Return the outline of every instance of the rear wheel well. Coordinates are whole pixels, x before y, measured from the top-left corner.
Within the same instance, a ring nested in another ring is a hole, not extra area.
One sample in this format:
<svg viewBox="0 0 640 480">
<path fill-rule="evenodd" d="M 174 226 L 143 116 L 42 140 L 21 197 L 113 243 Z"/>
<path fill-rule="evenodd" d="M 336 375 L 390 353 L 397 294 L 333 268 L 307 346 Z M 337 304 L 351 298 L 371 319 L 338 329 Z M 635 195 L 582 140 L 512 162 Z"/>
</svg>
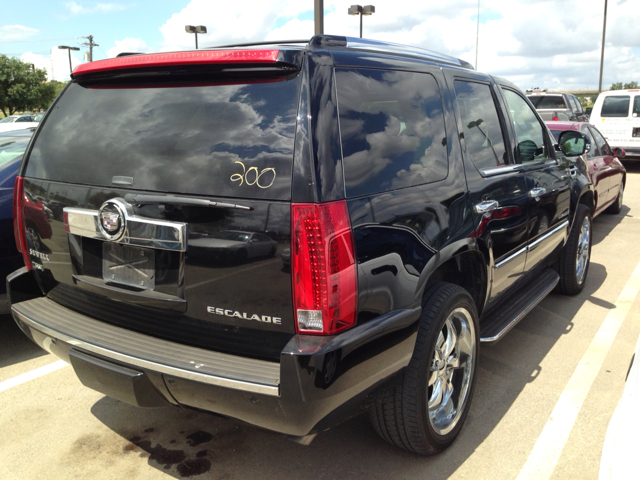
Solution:
<svg viewBox="0 0 640 480">
<path fill-rule="evenodd" d="M 455 256 L 445 262 L 436 269 L 430 276 L 424 290 L 425 292 L 433 285 L 439 282 L 445 282 L 457 285 L 465 289 L 471 296 L 476 306 L 479 315 L 483 308 L 487 285 L 485 263 L 481 253 L 473 251 L 469 251 Z"/>
</svg>

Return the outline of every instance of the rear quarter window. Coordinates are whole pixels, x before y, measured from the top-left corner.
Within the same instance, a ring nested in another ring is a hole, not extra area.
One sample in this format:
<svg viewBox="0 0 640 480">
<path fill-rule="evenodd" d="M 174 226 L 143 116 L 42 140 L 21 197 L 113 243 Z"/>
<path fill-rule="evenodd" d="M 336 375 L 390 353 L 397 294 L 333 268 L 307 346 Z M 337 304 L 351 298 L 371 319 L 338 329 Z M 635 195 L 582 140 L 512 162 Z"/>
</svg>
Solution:
<svg viewBox="0 0 640 480">
<path fill-rule="evenodd" d="M 626 96 L 609 96 L 605 97 L 603 103 L 601 111 L 601 117 L 627 117 L 629 114 L 629 110 L 630 98 L 627 94 Z"/>
<path fill-rule="evenodd" d="M 431 74 L 423 73 L 362 69 L 336 69 L 339 114 L 346 190 L 348 198 L 438 181 L 446 178 L 448 171 L 447 146 L 441 94 L 437 82 Z"/>
</svg>

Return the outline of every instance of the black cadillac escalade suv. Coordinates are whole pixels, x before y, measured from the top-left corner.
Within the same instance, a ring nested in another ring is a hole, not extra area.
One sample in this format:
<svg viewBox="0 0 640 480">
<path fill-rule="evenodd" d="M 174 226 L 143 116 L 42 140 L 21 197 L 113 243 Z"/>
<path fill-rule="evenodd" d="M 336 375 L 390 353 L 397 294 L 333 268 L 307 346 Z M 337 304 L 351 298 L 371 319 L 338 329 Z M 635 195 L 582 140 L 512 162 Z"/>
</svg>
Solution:
<svg viewBox="0 0 640 480">
<path fill-rule="evenodd" d="M 307 42 L 218 48 L 187 52 L 131 55 L 80 65 L 34 135 L 16 183 L 14 210 L 17 243 L 27 265 L 7 278 L 14 320 L 35 343 L 72 364 L 83 385 L 140 407 L 180 406 L 214 412 L 286 434 L 306 444 L 317 433 L 367 409 L 375 428 L 387 441 L 417 453 L 432 454 L 447 448 L 460 432 L 471 403 L 481 342 L 497 341 L 553 289 L 572 295 L 583 289 L 589 263 L 593 194 L 580 156 L 586 149 L 583 135 L 569 130 L 556 143 L 522 92 L 510 82 L 474 71 L 466 62 L 415 48 L 358 39 L 320 35 Z M 50 211 L 51 235 L 34 247 L 25 197 L 38 198 Z"/>
</svg>

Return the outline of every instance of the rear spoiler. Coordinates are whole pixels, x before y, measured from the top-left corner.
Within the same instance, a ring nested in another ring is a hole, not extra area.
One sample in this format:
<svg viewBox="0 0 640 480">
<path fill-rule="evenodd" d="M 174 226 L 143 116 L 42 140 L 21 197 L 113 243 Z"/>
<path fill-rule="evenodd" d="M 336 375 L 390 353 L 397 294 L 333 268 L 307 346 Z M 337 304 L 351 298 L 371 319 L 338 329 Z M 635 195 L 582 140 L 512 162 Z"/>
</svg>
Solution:
<svg viewBox="0 0 640 480">
<path fill-rule="evenodd" d="M 302 61 L 302 51 L 270 49 L 235 49 L 233 50 L 207 50 L 146 54 L 134 54 L 82 64 L 75 68 L 72 75 L 74 79 L 79 76 L 130 69 L 155 69 L 165 67 L 188 66 L 227 65 L 261 65 L 268 64 L 274 66 L 286 67 L 300 69 Z"/>
</svg>

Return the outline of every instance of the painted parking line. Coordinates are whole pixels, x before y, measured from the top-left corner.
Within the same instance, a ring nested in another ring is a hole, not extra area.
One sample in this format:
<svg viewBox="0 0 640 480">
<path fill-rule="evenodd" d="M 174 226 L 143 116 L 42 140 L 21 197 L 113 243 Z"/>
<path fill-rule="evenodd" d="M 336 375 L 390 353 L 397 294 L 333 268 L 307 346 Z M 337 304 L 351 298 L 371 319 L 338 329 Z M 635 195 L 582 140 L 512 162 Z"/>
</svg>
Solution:
<svg viewBox="0 0 640 480">
<path fill-rule="evenodd" d="M 4 391 L 55 371 L 70 365 L 62 360 L 60 360 L 47 365 L 25 373 L 11 379 L 0 382 L 0 392 Z"/>
<path fill-rule="evenodd" d="M 615 303 L 615 308 L 610 311 L 582 358 L 562 393 L 544 428 L 519 475 L 517 480 L 533 479 L 537 480 L 549 478 L 553 472 L 573 427 L 579 412 L 590 389 L 610 349 L 620 327 L 624 321 L 637 295 L 640 291 L 640 263 L 639 263 Z"/>
</svg>

